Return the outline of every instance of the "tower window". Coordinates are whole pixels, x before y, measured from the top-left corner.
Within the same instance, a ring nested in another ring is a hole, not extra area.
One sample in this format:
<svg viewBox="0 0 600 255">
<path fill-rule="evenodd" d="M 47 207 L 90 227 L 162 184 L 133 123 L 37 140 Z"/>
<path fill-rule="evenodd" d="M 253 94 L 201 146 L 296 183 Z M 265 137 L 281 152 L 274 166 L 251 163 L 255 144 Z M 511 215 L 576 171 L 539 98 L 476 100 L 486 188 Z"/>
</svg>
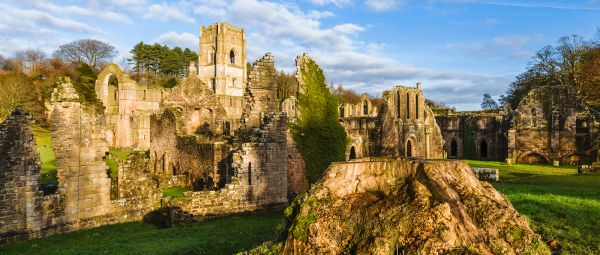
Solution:
<svg viewBox="0 0 600 255">
<path fill-rule="evenodd" d="M 231 50 L 229 56 L 230 54 L 230 63 L 233 64 L 235 63 L 235 54 L 233 50 L 233 49 Z"/>
</svg>

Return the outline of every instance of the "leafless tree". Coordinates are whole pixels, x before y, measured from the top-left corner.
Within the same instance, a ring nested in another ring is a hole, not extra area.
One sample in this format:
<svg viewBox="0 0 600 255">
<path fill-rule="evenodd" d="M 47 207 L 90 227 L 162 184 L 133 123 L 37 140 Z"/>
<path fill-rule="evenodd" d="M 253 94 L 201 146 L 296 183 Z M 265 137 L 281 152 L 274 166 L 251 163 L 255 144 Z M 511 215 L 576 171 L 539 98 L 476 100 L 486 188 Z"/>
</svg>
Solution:
<svg viewBox="0 0 600 255">
<path fill-rule="evenodd" d="M 36 70 L 42 61 L 46 59 L 46 55 L 43 51 L 36 49 L 27 49 L 25 50 L 17 51 L 15 55 L 15 60 L 16 58 L 17 62 L 21 64 L 21 70 L 27 71 L 31 71 Z"/>
<path fill-rule="evenodd" d="M 106 63 L 117 54 L 115 47 L 107 43 L 91 39 L 82 39 L 66 44 L 60 46 L 58 50 L 54 52 L 54 56 L 68 62 L 76 63 L 86 63 L 95 69 Z"/>
</svg>

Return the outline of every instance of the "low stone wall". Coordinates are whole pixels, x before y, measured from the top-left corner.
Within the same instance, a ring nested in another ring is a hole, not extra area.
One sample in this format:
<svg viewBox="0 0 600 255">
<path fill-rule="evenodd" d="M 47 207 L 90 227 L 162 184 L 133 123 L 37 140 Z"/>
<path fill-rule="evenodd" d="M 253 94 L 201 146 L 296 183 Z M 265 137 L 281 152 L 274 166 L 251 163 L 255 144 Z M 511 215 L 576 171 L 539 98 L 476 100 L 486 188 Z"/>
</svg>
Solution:
<svg viewBox="0 0 600 255">
<path fill-rule="evenodd" d="M 499 170 L 495 168 L 481 168 L 471 167 L 472 172 L 476 175 L 479 180 L 484 181 L 488 181 L 495 182 L 499 181 Z"/>
</svg>

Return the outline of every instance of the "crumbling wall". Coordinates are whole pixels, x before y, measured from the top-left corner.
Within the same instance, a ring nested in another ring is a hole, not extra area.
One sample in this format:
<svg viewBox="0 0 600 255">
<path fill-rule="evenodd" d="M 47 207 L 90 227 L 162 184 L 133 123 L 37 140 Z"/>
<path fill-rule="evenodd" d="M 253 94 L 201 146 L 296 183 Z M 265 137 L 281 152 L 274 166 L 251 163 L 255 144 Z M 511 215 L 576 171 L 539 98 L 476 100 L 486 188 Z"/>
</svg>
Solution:
<svg viewBox="0 0 600 255">
<path fill-rule="evenodd" d="M 286 138 L 287 118 L 284 112 L 266 114 L 256 141 L 242 141 L 238 148 L 232 155 L 233 176 L 231 182 L 221 189 L 213 191 L 206 191 L 186 192 L 183 198 L 171 202 L 171 220 L 176 224 L 199 218 L 237 213 L 282 206 L 287 203 L 287 188 L 288 184 L 287 177 L 287 142 Z"/>
<path fill-rule="evenodd" d="M 52 144 L 56 157 L 56 164 L 58 171 L 58 192 L 64 195 L 66 204 L 65 212 L 67 221 L 76 225 L 79 221 L 107 214 L 110 206 L 110 181 L 106 172 L 106 165 L 102 158 L 108 150 L 106 139 L 106 123 L 102 109 L 94 105 L 85 105 L 79 102 L 79 97 L 75 91 L 72 84 L 68 78 L 64 78 L 52 95 L 51 104 L 52 110 L 51 129 Z"/>
<path fill-rule="evenodd" d="M 507 158 L 508 144 L 506 133 L 508 129 L 508 123 L 506 120 L 506 115 L 502 112 L 462 112 L 458 113 L 451 113 L 436 116 L 436 120 L 441 129 L 445 141 L 444 148 L 448 158 L 456 158 L 503 161 Z"/>
<path fill-rule="evenodd" d="M 256 127 L 260 127 L 261 118 L 264 113 L 279 111 L 277 92 L 276 73 L 274 63 L 274 59 L 271 53 L 266 53 L 263 57 L 254 64 L 249 77 L 248 85 L 246 88 L 244 97 L 246 105 L 242 115 L 242 122 L 246 128 Z"/>
<path fill-rule="evenodd" d="M 575 94 L 571 89 L 563 88 L 540 88 L 531 91 L 519 104 L 512 117 L 510 130 L 508 131 L 509 149 L 509 158 L 515 162 L 528 163 L 551 163 L 555 161 L 565 164 L 576 164 L 580 163 L 589 164 L 589 152 L 577 150 L 577 108 Z"/>
<path fill-rule="evenodd" d="M 129 148 L 148 149 L 150 145 L 150 116 L 152 112 L 159 109 L 159 104 L 169 93 L 169 89 L 151 86 L 142 86 L 132 79 L 115 64 L 108 64 L 100 73 L 96 82 L 95 89 L 97 97 L 105 108 L 107 127 L 106 133 L 108 145 L 112 147 Z M 111 77 L 117 79 L 117 84 L 110 84 Z"/>
<path fill-rule="evenodd" d="M 308 179 L 306 178 L 305 171 L 305 163 L 303 158 L 297 147 L 296 143 L 293 139 L 291 132 L 288 130 L 286 133 L 287 147 L 287 165 L 288 173 L 287 177 L 288 183 L 288 192 L 297 193 L 306 189 L 309 187 Z"/>
<path fill-rule="evenodd" d="M 374 117 L 378 115 L 378 110 L 376 106 L 374 106 L 368 96 L 363 95 L 358 102 L 354 103 L 344 103 L 340 104 L 339 110 L 340 114 L 340 118 L 351 117 Z"/>
<path fill-rule="evenodd" d="M 38 180 L 40 168 L 40 160 L 32 130 L 31 131 L 32 117 L 23 109 L 18 107 L 0 126 L 0 196 L 1 200 L 0 207 L 0 243 L 15 241 L 35 236 L 34 232 L 41 227 L 41 216 L 35 211 L 40 211 L 43 192 L 38 190 Z"/>
<path fill-rule="evenodd" d="M 377 111 L 377 118 L 371 117 L 372 111 L 367 108 L 372 107 L 368 104 L 359 117 L 343 117 L 342 122 L 350 141 L 346 151 L 346 159 L 371 156 L 393 156 L 416 157 L 434 159 L 445 158 L 445 153 L 443 149 L 444 141 L 433 112 L 424 102 L 425 100 L 419 83 L 416 88 L 397 86 L 383 93 L 383 104 Z M 363 107 L 368 101 L 363 101 Z"/>
</svg>

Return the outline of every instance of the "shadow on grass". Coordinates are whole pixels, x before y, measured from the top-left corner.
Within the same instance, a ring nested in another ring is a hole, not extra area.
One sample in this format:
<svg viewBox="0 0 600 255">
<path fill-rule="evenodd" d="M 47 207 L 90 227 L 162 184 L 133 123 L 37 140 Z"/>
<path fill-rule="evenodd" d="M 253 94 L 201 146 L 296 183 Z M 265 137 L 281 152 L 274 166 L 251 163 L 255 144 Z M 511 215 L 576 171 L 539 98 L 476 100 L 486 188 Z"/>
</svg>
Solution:
<svg viewBox="0 0 600 255">
<path fill-rule="evenodd" d="M 232 216 L 189 225 L 184 227 L 160 228 L 148 223 L 136 222 L 112 225 L 66 233 L 7 246 L 0 246 L 1 254 L 140 254 L 232 254 L 255 247 L 266 241 L 273 239 L 277 230 L 282 228 L 283 222 L 283 217 L 280 212 L 270 212 L 260 214 Z"/>
</svg>

